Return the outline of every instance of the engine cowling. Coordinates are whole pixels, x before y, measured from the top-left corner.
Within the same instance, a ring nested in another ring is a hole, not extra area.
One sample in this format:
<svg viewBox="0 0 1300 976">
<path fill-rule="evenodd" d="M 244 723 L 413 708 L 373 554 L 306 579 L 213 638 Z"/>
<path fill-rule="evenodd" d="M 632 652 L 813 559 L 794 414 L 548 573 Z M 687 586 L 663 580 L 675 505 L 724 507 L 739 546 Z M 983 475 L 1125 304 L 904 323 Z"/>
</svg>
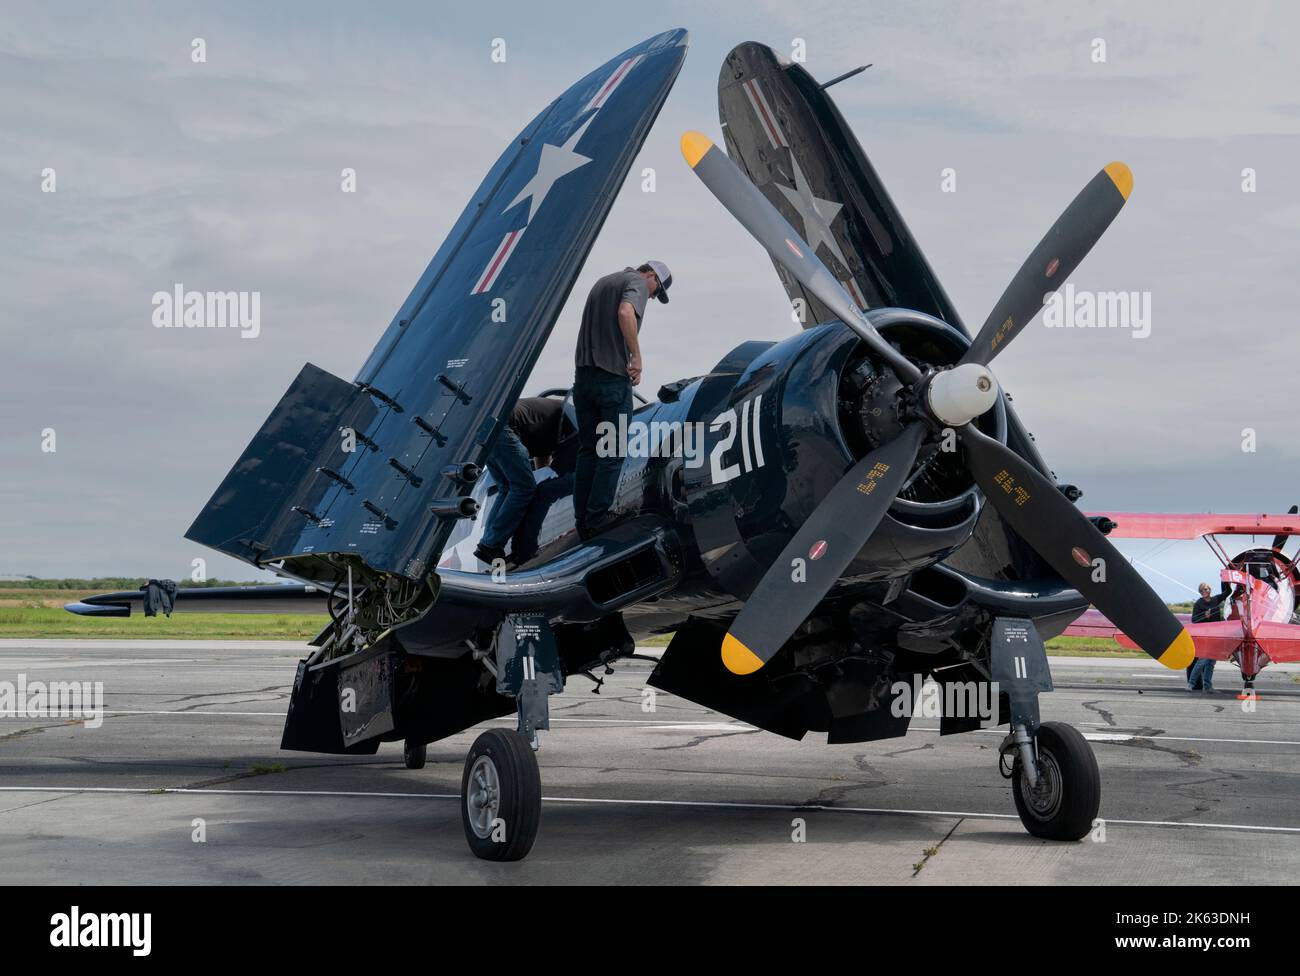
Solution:
<svg viewBox="0 0 1300 976">
<path fill-rule="evenodd" d="M 699 384 L 688 418 L 704 426 L 703 464 L 683 471 L 686 500 L 701 558 L 718 583 L 730 593 L 745 599 L 803 522 L 853 463 L 897 435 L 903 427 L 901 386 L 891 371 L 870 355 L 857 335 L 840 323 L 828 323 L 775 343 L 746 343 L 734 350 Z M 970 539 L 982 503 L 956 438 L 949 438 L 951 450 L 925 450 L 883 522 L 844 573 L 846 582 L 869 582 L 898 578 L 941 560 Z M 960 359 L 970 340 L 937 318 L 902 311 L 877 323 L 882 335 L 922 369 L 948 366 Z M 994 407 L 975 422 L 984 432 L 1006 442 L 1005 402 L 1000 395 Z"/>
</svg>

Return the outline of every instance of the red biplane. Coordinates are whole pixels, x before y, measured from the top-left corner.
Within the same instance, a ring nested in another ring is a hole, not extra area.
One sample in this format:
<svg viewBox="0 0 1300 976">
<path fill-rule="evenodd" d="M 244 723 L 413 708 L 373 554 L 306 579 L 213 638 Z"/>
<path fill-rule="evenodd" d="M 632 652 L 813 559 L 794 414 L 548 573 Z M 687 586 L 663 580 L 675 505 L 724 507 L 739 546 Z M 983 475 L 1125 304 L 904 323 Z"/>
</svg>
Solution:
<svg viewBox="0 0 1300 976">
<path fill-rule="evenodd" d="M 1189 615 L 1179 614 L 1194 642 L 1197 657 L 1232 661 L 1241 671 L 1245 688 L 1240 697 L 1255 697 L 1253 680 L 1269 662 L 1300 662 L 1300 624 L 1296 612 L 1296 596 L 1300 583 L 1300 569 L 1295 556 L 1287 557 L 1282 550 L 1290 536 L 1300 534 L 1300 518 L 1294 505 L 1286 515 L 1250 514 L 1228 515 L 1200 514 L 1090 513 L 1089 517 L 1111 538 L 1190 540 L 1203 537 L 1221 563 L 1220 579 L 1232 591 L 1218 611 L 1222 619 L 1192 623 Z M 1138 647 L 1097 610 L 1089 610 L 1064 632 L 1069 636 L 1111 637 L 1125 647 Z M 1270 548 L 1250 548 L 1230 557 L 1218 536 L 1274 535 Z"/>
</svg>

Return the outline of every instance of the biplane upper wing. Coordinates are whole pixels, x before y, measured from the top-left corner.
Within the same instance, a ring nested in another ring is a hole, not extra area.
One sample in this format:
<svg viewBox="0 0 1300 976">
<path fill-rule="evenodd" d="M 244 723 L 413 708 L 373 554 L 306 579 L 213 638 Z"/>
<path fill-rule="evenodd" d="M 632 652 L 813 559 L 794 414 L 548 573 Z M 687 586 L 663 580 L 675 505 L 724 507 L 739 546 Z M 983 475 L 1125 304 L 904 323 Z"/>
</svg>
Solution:
<svg viewBox="0 0 1300 976">
<path fill-rule="evenodd" d="M 352 384 L 307 364 L 187 532 L 186 537 L 257 565 L 282 562 L 286 574 L 322 582 L 339 578 L 338 561 L 320 558 L 331 553 L 355 555 L 373 569 L 420 579 L 433 568 L 457 517 L 433 502 L 466 494 L 451 472 L 465 463 L 483 464 L 505 414 L 519 395 L 631 165 L 672 86 L 686 53 L 687 32 L 679 29 L 659 34 L 618 55 L 580 80 L 541 112 L 498 158 Z"/>
<path fill-rule="evenodd" d="M 1281 515 L 1256 514 L 1146 513 L 1099 512 L 1088 513 L 1089 517 L 1105 517 L 1117 524 L 1108 534 L 1112 538 L 1171 539 L 1193 540 L 1208 535 L 1287 535 L 1300 534 L 1300 516 L 1294 513 Z"/>
</svg>

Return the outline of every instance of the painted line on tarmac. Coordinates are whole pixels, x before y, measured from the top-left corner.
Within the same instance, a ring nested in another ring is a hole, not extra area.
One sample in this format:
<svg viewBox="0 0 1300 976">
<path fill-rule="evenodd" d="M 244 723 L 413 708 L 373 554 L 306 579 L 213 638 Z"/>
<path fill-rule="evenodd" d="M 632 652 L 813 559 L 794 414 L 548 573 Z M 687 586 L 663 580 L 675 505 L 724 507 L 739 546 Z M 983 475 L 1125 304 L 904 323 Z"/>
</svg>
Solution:
<svg viewBox="0 0 1300 976">
<path fill-rule="evenodd" d="M 11 668 L 20 671 L 42 671 L 81 668 L 189 664 L 210 663 L 200 659 L 148 658 L 144 659 L 122 659 L 54 661 L 46 659 L 38 660 L 2 661 L 7 670 Z"/>
<path fill-rule="evenodd" d="M 1268 740 L 1178 736 L 1161 735 L 1156 736 L 1130 735 L 1126 738 L 1138 738 L 1159 741 L 1203 742 L 1233 744 L 1246 744 L 1289 745 L 1293 746 L 1300 745 L 1300 742 L 1292 740 Z M 1084 733 L 1085 738 L 1092 737 L 1093 733 Z M 1103 738 L 1097 741 L 1105 741 Z"/>
<path fill-rule="evenodd" d="M 550 721 L 600 725 L 622 725 L 648 729 L 695 731 L 724 731 L 758 729 L 745 723 L 724 721 L 678 722 L 663 720 L 552 716 Z M 1234 744 L 1300 746 L 1300 740 L 1277 740 L 1157 735 L 1140 735 L 1128 733 L 1084 732 L 1085 740 L 1101 742 L 1115 742 L 1128 741 L 1138 738 L 1156 741 L 1178 741 Z M 286 712 L 191 710 L 147 710 L 105 709 L 103 715 L 251 717 L 269 717 L 286 718 Z M 1005 732 L 999 729 L 978 729 L 971 731 L 989 735 L 1006 736 Z M 911 727 L 910 732 L 939 733 L 939 728 L 923 727 Z M 500 721 L 510 723 L 508 719 L 488 721 Z M 1084 726 L 1094 723 L 1076 723 Z"/>
<path fill-rule="evenodd" d="M 675 729 L 690 731 L 729 731 L 735 729 L 750 729 L 754 727 L 741 723 L 722 721 L 679 722 L 644 719 L 633 720 L 605 718 L 551 716 L 551 721 L 591 724 L 605 724 L 628 725 L 646 728 Z M 244 717 L 249 716 L 286 718 L 287 712 L 192 710 L 149 710 L 105 709 L 103 715 L 190 716 Z M 514 720 L 500 719 L 510 723 Z"/>
<path fill-rule="evenodd" d="M 1018 821 L 1018 815 L 982 812 L 833 806 L 822 805 L 751 803 L 744 802 L 544 796 L 543 802 L 595 805 L 619 805 L 797 812 L 850 813 L 868 815 L 934 816 Z M 222 789 L 208 788 L 88 787 L 0 786 L 0 793 L 18 793 L 160 795 L 205 795 L 285 797 L 362 798 L 441 800 L 461 800 L 460 794 L 359 791 Z M 1125 825 L 1300 834 L 1300 827 L 1148 820 L 1102 819 L 1108 825 Z"/>
<path fill-rule="evenodd" d="M 1154 741 L 1172 741 L 1205 742 L 1235 744 L 1300 746 L 1300 740 L 1270 740 L 1227 738 L 1197 737 L 1161 735 L 1144 735 L 1128 733 L 1082 732 L 1084 738 L 1090 741 L 1107 742 L 1115 742 L 1139 739 Z M 1007 733 L 1000 729 L 976 729 L 971 732 L 1005 737 Z M 913 727 L 908 731 L 938 733 L 940 729 L 934 728 Z"/>
</svg>

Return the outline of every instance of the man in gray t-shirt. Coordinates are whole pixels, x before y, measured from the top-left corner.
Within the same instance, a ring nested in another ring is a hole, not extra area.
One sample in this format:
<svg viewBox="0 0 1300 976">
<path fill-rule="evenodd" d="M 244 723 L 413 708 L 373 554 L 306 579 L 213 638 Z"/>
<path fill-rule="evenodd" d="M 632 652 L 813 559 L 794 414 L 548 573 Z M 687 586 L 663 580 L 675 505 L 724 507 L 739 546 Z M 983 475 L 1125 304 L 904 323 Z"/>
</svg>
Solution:
<svg viewBox="0 0 1300 976">
<path fill-rule="evenodd" d="M 611 512 L 623 459 L 622 450 L 615 457 L 597 457 L 600 425 L 606 422 L 619 426 L 619 416 L 632 414 L 632 387 L 640 382 L 642 371 L 639 331 L 647 300 L 652 296 L 667 304 L 672 275 L 665 264 L 652 260 L 635 269 L 630 267 L 599 279 L 591 289 L 584 310 L 576 348 L 573 399 L 578 426 L 579 446 L 574 489 L 574 514 L 580 537 L 587 538 L 614 522 Z"/>
</svg>

